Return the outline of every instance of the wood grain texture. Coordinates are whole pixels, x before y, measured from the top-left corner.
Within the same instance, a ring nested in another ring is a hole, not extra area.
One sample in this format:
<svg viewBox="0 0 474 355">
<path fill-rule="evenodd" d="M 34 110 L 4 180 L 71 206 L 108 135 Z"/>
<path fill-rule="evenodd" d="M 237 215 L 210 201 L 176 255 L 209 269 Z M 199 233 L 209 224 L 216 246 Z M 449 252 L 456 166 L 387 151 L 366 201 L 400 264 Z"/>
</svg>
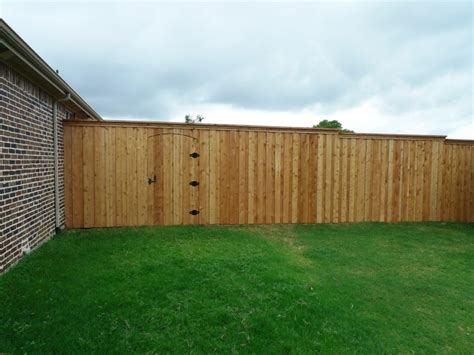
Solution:
<svg viewBox="0 0 474 355">
<path fill-rule="evenodd" d="M 474 141 L 448 141 L 442 137 L 385 135 L 343 134 L 333 131 L 218 126 L 116 123 L 66 122 L 64 131 L 65 181 L 65 217 L 67 228 L 82 228 L 145 225 L 202 224 L 334 223 L 361 221 L 449 221 L 474 222 Z M 200 185 L 193 187 L 188 183 L 197 180 Z M 189 157 L 192 152 L 200 153 L 198 158 Z M 188 213 L 195 209 L 199 211 L 198 216 Z"/>
</svg>

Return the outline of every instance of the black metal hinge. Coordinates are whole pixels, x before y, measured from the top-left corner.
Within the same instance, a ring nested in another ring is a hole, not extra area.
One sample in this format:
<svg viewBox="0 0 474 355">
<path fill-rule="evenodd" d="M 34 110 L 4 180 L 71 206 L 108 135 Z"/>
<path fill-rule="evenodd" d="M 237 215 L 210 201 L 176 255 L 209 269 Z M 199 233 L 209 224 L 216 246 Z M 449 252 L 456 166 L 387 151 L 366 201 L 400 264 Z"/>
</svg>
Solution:
<svg viewBox="0 0 474 355">
<path fill-rule="evenodd" d="M 197 210 L 191 210 L 189 213 L 192 215 L 198 215 L 200 212 Z"/>
<path fill-rule="evenodd" d="M 199 181 L 192 181 L 189 183 L 191 186 L 195 186 L 194 187 L 199 185 Z"/>
</svg>

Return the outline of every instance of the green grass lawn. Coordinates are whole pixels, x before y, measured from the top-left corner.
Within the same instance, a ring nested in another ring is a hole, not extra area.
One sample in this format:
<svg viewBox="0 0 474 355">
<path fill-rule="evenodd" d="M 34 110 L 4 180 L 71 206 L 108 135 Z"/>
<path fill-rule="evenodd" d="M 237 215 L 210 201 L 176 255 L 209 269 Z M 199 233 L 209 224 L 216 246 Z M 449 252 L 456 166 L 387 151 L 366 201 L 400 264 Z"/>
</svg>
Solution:
<svg viewBox="0 0 474 355">
<path fill-rule="evenodd" d="M 234 227 L 218 226 L 154 227 L 68 231 L 49 242 L 0 277 L 0 353 L 5 352 L 171 352 L 175 353 L 242 352 L 247 353 L 378 352 L 455 352 L 474 353 L 474 225 L 430 223 L 392 224 L 365 223 L 361 224 Z"/>
</svg>

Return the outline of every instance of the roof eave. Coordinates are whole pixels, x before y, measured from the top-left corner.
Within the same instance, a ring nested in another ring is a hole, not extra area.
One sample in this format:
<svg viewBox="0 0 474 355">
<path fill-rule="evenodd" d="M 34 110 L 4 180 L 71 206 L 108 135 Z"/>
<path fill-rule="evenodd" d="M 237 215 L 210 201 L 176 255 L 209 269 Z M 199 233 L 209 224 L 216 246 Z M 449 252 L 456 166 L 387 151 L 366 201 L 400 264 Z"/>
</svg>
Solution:
<svg viewBox="0 0 474 355">
<path fill-rule="evenodd" d="M 63 98 L 68 92 L 71 97 L 71 103 L 84 113 L 89 117 L 96 120 L 103 120 L 101 116 L 90 107 L 85 100 L 64 81 L 30 46 L 17 34 L 15 32 L 3 19 L 0 19 L 0 41 L 6 48 L 12 52 L 14 56 L 20 60 L 34 71 L 45 80 L 49 82 L 51 86 L 57 90 L 57 98 Z"/>
</svg>

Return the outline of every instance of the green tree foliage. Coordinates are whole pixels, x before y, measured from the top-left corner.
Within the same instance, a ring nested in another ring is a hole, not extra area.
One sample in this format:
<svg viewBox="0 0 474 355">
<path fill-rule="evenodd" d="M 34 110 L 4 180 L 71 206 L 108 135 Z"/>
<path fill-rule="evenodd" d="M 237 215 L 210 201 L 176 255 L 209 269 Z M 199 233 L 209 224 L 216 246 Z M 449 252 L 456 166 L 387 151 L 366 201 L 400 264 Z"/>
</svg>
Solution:
<svg viewBox="0 0 474 355">
<path fill-rule="evenodd" d="M 332 128 L 339 129 L 343 132 L 348 133 L 354 133 L 354 131 L 347 129 L 343 128 L 341 123 L 339 121 L 335 120 L 330 120 L 332 121 L 327 120 L 323 120 L 318 123 L 318 124 L 313 126 L 313 128 Z"/>
<path fill-rule="evenodd" d="M 204 116 L 198 115 L 195 117 L 194 117 L 189 114 L 185 115 L 185 123 L 191 124 L 200 123 L 206 118 L 202 117 Z"/>
</svg>

